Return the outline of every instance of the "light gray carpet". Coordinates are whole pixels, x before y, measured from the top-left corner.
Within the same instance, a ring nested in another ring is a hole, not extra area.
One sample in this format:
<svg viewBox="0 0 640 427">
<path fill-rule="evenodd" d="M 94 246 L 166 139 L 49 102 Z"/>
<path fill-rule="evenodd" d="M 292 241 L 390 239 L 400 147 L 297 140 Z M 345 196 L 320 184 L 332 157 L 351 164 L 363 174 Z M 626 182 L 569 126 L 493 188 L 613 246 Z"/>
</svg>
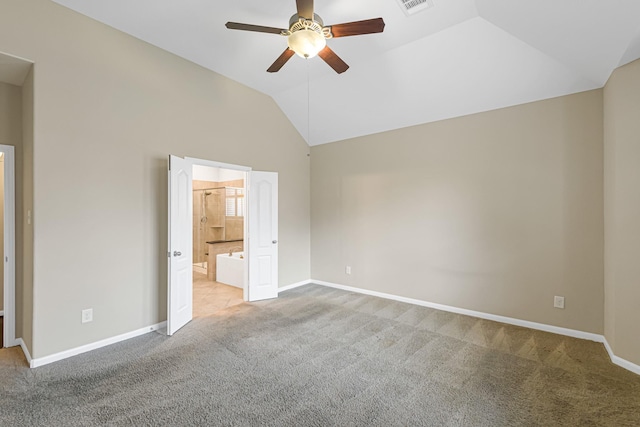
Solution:
<svg viewBox="0 0 640 427">
<path fill-rule="evenodd" d="M 613 365 L 599 344 L 313 285 L 309 285 L 280 294 L 280 299 L 232 307 L 214 316 L 196 319 L 171 338 L 154 333 L 33 370 L 0 361 L 0 426 L 182 425 L 367 426 L 541 426 L 640 425 L 640 377 Z"/>
</svg>

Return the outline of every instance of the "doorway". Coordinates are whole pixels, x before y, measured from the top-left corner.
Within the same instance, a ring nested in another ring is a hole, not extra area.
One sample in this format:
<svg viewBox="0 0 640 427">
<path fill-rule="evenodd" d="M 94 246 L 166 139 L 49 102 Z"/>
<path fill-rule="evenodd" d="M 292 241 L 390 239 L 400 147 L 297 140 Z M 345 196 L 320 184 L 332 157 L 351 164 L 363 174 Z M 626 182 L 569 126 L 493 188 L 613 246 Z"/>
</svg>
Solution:
<svg viewBox="0 0 640 427">
<path fill-rule="evenodd" d="M 0 347 L 11 347 L 20 345 L 29 360 L 28 348 L 31 344 L 32 308 L 32 271 L 33 256 L 31 218 L 33 198 L 33 120 L 34 62 L 0 51 L 0 153 L 3 167 L 0 176 L 4 179 L 0 186 L 3 209 L 0 225 L 2 232 L 0 250 L 2 284 L 0 288 L 0 312 L 2 312 Z M 21 160 L 16 173 L 16 152 L 21 152 Z M 16 259 L 16 232 L 20 242 L 19 255 Z M 17 289 L 16 287 L 16 271 L 23 273 Z M 16 189 L 17 187 L 19 199 L 16 203 Z M 19 180 L 16 185 L 16 174 Z"/>
<path fill-rule="evenodd" d="M 248 298 L 245 294 L 246 261 L 244 254 L 246 205 L 245 201 L 246 189 L 246 171 L 194 164 L 192 180 L 193 206 L 193 250 L 192 254 L 193 270 L 193 317 L 200 317 L 212 315 L 224 309 L 243 303 Z"/>
<path fill-rule="evenodd" d="M 168 275 L 168 284 L 167 335 L 171 335 L 193 319 L 193 227 L 194 219 L 193 196 L 193 166 L 197 165 L 245 172 L 244 217 L 244 262 L 238 282 L 243 284 L 243 300 L 254 301 L 278 297 L 278 174 L 274 172 L 265 172 L 253 171 L 248 167 L 233 165 L 193 158 L 183 158 L 169 155 L 169 191 Z M 237 191 L 228 203 L 238 204 L 239 195 Z M 225 261 L 232 261 L 234 249 L 230 249 L 232 257 L 221 257 Z"/>
<path fill-rule="evenodd" d="M 2 262 L 0 266 L 2 272 L 1 276 L 3 281 L 1 305 L 0 309 L 2 316 L 1 324 L 2 328 L 2 347 L 11 347 L 19 344 L 16 339 L 15 328 L 16 313 L 15 298 L 16 291 L 15 284 L 15 164 L 14 146 L 0 145 L 0 193 L 0 235 L 3 243 L 0 249 Z"/>
</svg>

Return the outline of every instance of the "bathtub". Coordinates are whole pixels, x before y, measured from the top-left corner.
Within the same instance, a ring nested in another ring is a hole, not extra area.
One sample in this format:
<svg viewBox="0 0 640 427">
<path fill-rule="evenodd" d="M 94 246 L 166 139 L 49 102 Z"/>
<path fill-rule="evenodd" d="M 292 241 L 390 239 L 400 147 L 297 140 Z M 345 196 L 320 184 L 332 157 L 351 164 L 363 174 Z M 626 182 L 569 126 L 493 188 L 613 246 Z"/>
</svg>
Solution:
<svg viewBox="0 0 640 427">
<path fill-rule="evenodd" d="M 229 254 L 218 254 L 216 258 L 216 281 L 225 284 L 240 288 L 244 288 L 244 277 L 245 259 L 241 258 L 244 254 L 244 252 L 234 252 L 231 257 Z"/>
</svg>

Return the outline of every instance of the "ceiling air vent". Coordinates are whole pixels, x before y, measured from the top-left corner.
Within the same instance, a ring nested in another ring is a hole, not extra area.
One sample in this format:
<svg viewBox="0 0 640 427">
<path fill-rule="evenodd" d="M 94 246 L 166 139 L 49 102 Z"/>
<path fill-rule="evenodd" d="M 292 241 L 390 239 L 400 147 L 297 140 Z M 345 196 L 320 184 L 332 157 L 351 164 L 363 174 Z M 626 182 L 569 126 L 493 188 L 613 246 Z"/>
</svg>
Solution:
<svg viewBox="0 0 640 427">
<path fill-rule="evenodd" d="M 416 13 L 430 8 L 434 6 L 433 0 L 397 0 L 398 3 L 407 16 L 412 15 Z"/>
</svg>

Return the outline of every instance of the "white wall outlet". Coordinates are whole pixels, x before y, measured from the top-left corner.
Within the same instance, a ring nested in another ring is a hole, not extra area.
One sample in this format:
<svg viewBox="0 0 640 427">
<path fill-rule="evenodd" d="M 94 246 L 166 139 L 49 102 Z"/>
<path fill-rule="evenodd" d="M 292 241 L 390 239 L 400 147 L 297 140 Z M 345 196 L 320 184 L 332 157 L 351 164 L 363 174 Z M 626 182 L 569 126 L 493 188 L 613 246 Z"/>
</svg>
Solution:
<svg viewBox="0 0 640 427">
<path fill-rule="evenodd" d="M 565 298 L 562 296 L 554 296 L 554 307 L 557 308 L 564 309 L 565 307 Z"/>
<path fill-rule="evenodd" d="M 91 309 L 88 309 L 82 310 L 82 323 L 87 323 L 92 321 L 93 319 L 93 309 L 89 308 Z"/>
<path fill-rule="evenodd" d="M 346 266 L 345 271 L 346 274 L 349 275 L 351 274 L 351 266 Z"/>
</svg>

